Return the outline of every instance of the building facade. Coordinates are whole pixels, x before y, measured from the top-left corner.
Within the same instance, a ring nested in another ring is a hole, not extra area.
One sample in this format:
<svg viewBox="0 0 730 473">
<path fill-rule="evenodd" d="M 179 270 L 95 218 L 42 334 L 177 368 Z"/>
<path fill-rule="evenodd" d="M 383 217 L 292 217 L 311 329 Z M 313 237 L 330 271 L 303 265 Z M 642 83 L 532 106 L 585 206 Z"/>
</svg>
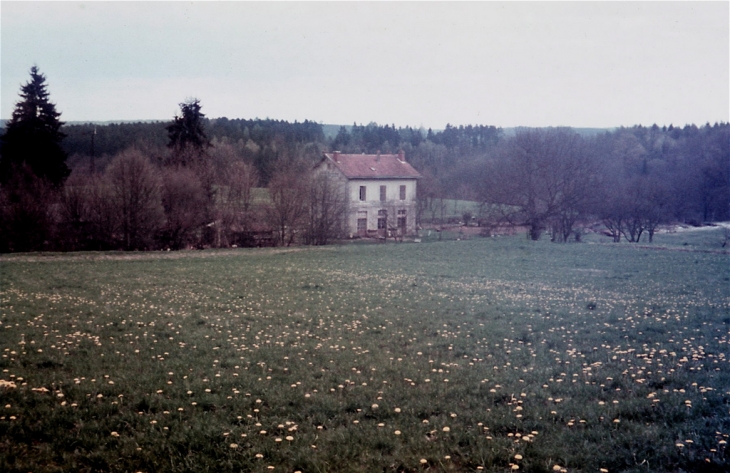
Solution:
<svg viewBox="0 0 730 473">
<path fill-rule="evenodd" d="M 348 205 L 347 228 L 350 236 L 373 237 L 396 237 L 414 234 L 416 230 L 416 209 L 417 183 L 421 175 L 407 162 L 402 151 L 398 154 L 343 154 L 336 151 L 332 153 L 326 153 L 316 167 L 316 171 L 330 173 L 344 187 Z"/>
</svg>

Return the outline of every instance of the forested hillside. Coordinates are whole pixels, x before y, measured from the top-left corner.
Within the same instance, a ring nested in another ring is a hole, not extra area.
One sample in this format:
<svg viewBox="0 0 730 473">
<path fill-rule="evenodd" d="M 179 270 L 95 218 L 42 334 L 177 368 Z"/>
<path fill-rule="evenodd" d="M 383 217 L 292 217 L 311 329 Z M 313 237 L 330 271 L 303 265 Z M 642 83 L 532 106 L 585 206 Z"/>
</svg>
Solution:
<svg viewBox="0 0 730 473">
<path fill-rule="evenodd" d="M 180 104 L 180 113 L 168 122 L 64 125 L 49 98 L 44 76 L 34 68 L 11 120 L 5 124 L 0 141 L 0 251 L 104 249 L 142 249 L 245 245 L 320 244 L 347 236 L 343 229 L 346 210 L 341 192 L 311 172 L 324 151 L 338 150 L 347 153 L 393 153 L 403 150 L 407 159 L 423 176 L 418 185 L 418 223 L 443 225 L 446 199 L 472 200 L 480 206 L 474 218 L 486 228 L 509 225 L 526 229 L 533 240 L 547 234 L 555 242 L 579 240 L 584 229 L 598 225 L 613 241 L 650 241 L 660 225 L 677 222 L 696 224 L 730 219 L 730 123 L 660 127 L 624 127 L 608 131 L 562 128 L 504 130 L 492 125 L 451 126 L 436 131 L 376 124 L 340 126 L 336 133 L 313 121 L 291 123 L 284 120 L 207 118 L 198 99 Z"/>
<path fill-rule="evenodd" d="M 321 125 L 309 120 L 301 123 L 267 119 L 201 119 L 211 146 L 204 151 L 210 170 L 205 172 L 208 190 L 200 190 L 193 184 L 188 204 L 193 207 L 201 200 L 197 194 L 209 194 L 210 206 L 228 205 L 231 222 L 239 222 L 226 238 L 203 237 L 205 220 L 216 220 L 213 210 L 185 217 L 188 223 L 178 222 L 180 229 L 163 231 L 164 223 L 142 230 L 159 236 L 136 246 L 140 248 L 198 245 L 262 244 L 251 229 L 264 230 L 275 216 L 263 201 L 254 202 L 250 188 L 240 206 L 228 192 L 236 186 L 228 182 L 231 176 L 243 177 L 244 187 L 265 188 L 283 181 L 275 176 L 295 172 L 304 187 L 307 171 L 325 151 L 338 150 L 349 153 L 406 152 L 406 157 L 424 176 L 419 185 L 419 221 L 438 223 L 449 198 L 480 202 L 482 213 L 474 216 L 481 224 L 526 226 L 534 239 L 546 231 L 555 242 L 578 239 L 583 228 L 598 221 L 616 241 L 650 239 L 660 224 L 675 222 L 697 224 L 708 221 L 730 219 L 730 124 L 675 127 L 626 127 L 600 133 L 592 130 L 582 135 L 571 129 L 514 129 L 506 133 L 494 126 L 447 126 L 438 131 L 375 124 L 342 126 L 334 137 L 326 138 Z M 165 169 L 170 154 L 167 122 L 69 125 L 60 128 L 67 136 L 62 142 L 73 175 L 62 195 L 78 200 L 76 183 L 85 183 L 93 168 L 95 175 L 104 176 L 113 160 L 134 150 L 156 171 Z M 48 219 L 58 222 L 42 241 L 19 236 L 22 245 L 8 245 L 7 238 L 15 233 L 5 226 L 3 250 L 43 248 L 133 248 L 117 241 L 111 215 L 104 236 L 61 238 L 65 209 L 30 227 L 49 227 Z M 264 244 L 282 244 L 315 240 L 301 231 L 297 240 L 285 235 L 263 239 Z M 293 225 L 307 225 L 306 208 L 287 216 Z M 91 227 L 95 217 L 78 215 L 76 226 Z M 304 202 L 305 189 L 291 189 Z M 570 186 L 570 192 L 558 188 L 561 183 Z M 202 181 L 200 176 L 188 176 L 194 182 Z M 166 220 L 163 212 L 153 219 Z"/>
</svg>

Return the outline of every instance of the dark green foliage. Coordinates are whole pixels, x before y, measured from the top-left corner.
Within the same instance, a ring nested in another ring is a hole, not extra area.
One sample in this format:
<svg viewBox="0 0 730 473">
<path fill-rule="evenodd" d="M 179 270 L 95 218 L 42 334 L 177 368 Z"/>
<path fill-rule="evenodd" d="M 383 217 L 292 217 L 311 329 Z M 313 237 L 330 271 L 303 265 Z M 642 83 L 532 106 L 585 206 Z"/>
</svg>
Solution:
<svg viewBox="0 0 730 473">
<path fill-rule="evenodd" d="M 196 99 L 191 100 L 180 104 L 181 113 L 173 119 L 173 123 L 167 127 L 169 140 L 168 147 L 179 150 L 189 147 L 200 150 L 203 150 L 208 147 L 210 143 L 205 132 L 203 119 L 205 116 L 201 111 L 200 101 Z"/>
<path fill-rule="evenodd" d="M 59 130 L 63 123 L 59 119 L 60 113 L 56 111 L 55 104 L 50 102 L 44 75 L 39 72 L 37 67 L 33 66 L 30 71 L 31 78 L 21 89 L 21 100 L 17 103 L 11 119 L 6 125 L 5 133 L 0 139 L 0 182 L 7 183 L 18 168 L 27 166 L 34 175 L 42 179 L 46 179 L 56 186 L 61 185 L 70 172 L 65 163 L 67 156 L 60 144 L 66 135 Z"/>
<path fill-rule="evenodd" d="M 349 127 L 341 127 L 332 144 L 332 148 L 346 152 L 359 153 L 359 152 L 372 153 L 380 152 L 387 153 L 396 152 L 400 149 L 406 147 L 416 149 L 426 140 L 436 145 L 441 145 L 462 155 L 478 153 L 483 153 L 496 145 L 502 135 L 502 129 L 493 126 L 473 125 L 454 127 L 447 123 L 445 130 L 435 132 L 429 129 L 427 133 L 409 126 L 398 128 L 393 125 L 379 125 L 374 122 L 364 126 L 355 124 Z"/>
<path fill-rule="evenodd" d="M 91 146 L 91 140 L 94 133 L 94 153 L 97 171 L 103 171 L 113 156 L 129 148 L 134 147 L 141 149 L 158 150 L 158 154 L 162 154 L 161 150 L 165 148 L 168 141 L 166 128 L 170 122 L 139 122 L 135 123 L 81 124 L 66 125 L 61 128 L 67 136 L 63 143 L 63 147 L 69 156 L 69 165 L 75 168 L 86 168 L 92 151 Z"/>
<path fill-rule="evenodd" d="M 225 136 L 234 141 L 242 140 L 246 141 L 251 140 L 260 146 L 276 141 L 280 143 L 296 144 L 324 142 L 324 135 L 321 125 L 313 121 L 295 122 L 291 123 L 283 120 L 263 119 L 230 119 L 223 117 L 209 121 L 210 136 L 220 138 Z"/>
<path fill-rule="evenodd" d="M 444 130 L 436 133 L 432 133 L 431 141 L 437 144 L 442 144 L 450 148 L 458 148 L 462 150 L 469 149 L 480 150 L 484 151 L 497 144 L 502 135 L 502 129 L 493 126 L 473 125 L 454 127 L 447 123 Z"/>
<path fill-rule="evenodd" d="M 168 134 L 169 141 L 167 146 L 170 150 L 172 155 L 170 159 L 174 164 L 185 165 L 193 164 L 197 160 L 204 156 L 207 150 L 211 145 L 204 128 L 204 120 L 205 115 L 201 112 L 201 107 L 199 99 L 192 99 L 179 104 L 180 108 L 180 114 L 174 117 L 172 124 L 166 127 Z"/>
<path fill-rule="evenodd" d="M 611 212 L 621 214 L 623 209 L 624 219 L 631 220 L 637 212 L 648 216 L 649 224 L 657 220 L 663 222 L 677 220 L 693 223 L 729 220 L 730 216 L 730 167 L 730 124 L 726 123 L 702 126 L 688 125 L 683 128 L 660 128 L 656 126 L 623 128 L 596 138 L 600 158 L 604 159 L 607 166 L 606 175 L 611 178 L 612 191 L 607 203 Z M 627 230 L 626 240 L 632 240 L 631 232 Z M 647 233 L 652 231 L 650 224 Z"/>
</svg>

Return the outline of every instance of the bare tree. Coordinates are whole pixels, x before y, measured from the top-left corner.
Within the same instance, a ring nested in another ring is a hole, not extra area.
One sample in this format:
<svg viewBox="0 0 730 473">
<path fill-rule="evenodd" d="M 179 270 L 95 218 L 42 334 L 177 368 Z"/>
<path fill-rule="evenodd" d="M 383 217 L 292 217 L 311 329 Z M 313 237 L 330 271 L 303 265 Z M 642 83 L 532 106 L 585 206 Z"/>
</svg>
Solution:
<svg viewBox="0 0 730 473">
<path fill-rule="evenodd" d="M 112 161 L 107 170 L 107 177 L 112 200 L 117 211 L 123 249 L 145 249 L 151 247 L 156 233 L 160 227 L 163 220 L 163 212 L 160 196 L 160 184 L 156 169 L 151 164 L 146 156 L 134 149 L 130 149 L 118 154 Z"/>
<path fill-rule="evenodd" d="M 60 196 L 60 220 L 59 225 L 60 229 L 58 242 L 64 250 L 80 250 L 87 249 L 87 241 L 90 235 L 91 228 L 91 192 L 90 183 L 91 179 L 86 173 L 74 171 L 66 181 Z"/>
<path fill-rule="evenodd" d="M 565 148 L 554 164 L 557 192 L 557 206 L 551 221 L 553 241 L 567 242 L 572 235 L 577 242 L 580 238 L 580 230 L 576 227 L 583 218 L 590 214 L 596 199 L 596 194 L 595 190 L 599 181 L 599 167 L 591 148 L 581 139 L 576 134 L 567 138 L 572 141 L 567 143 Z"/>
<path fill-rule="evenodd" d="M 345 226 L 348 209 L 345 187 L 342 181 L 338 179 L 329 172 L 323 171 L 311 177 L 309 185 L 309 196 L 308 223 L 305 241 L 310 244 L 317 245 L 324 245 L 333 239 L 342 237 L 346 230 Z"/>
<path fill-rule="evenodd" d="M 533 240 L 539 239 L 543 231 L 552 223 L 563 235 L 570 234 L 580 212 L 580 205 L 590 187 L 590 180 L 594 174 L 580 136 L 568 129 L 558 128 L 554 129 L 520 129 L 513 138 L 507 139 L 489 164 L 488 179 L 482 194 L 485 202 L 498 204 L 503 213 L 503 217 L 509 224 L 528 227 L 528 237 Z"/>
<path fill-rule="evenodd" d="M 201 228 L 206 221 L 205 213 L 207 200 L 205 192 L 198 177 L 192 170 L 184 168 L 170 168 L 163 171 L 161 191 L 161 198 L 165 216 L 165 223 L 162 229 L 162 241 L 172 249 L 180 249 L 193 242 L 195 232 Z"/>
<path fill-rule="evenodd" d="M 217 246 L 228 246 L 241 243 L 234 235 L 249 235 L 257 214 L 254 204 L 254 191 L 259 183 L 257 171 L 253 166 L 242 161 L 228 162 L 222 177 L 217 206 L 217 221 L 219 230 L 217 240 Z"/>
<path fill-rule="evenodd" d="M 55 222 L 53 207 L 57 199 L 55 190 L 51 182 L 47 179 L 36 176 L 28 165 L 20 165 L 10 169 L 14 178 L 0 187 L 0 251 L 33 251 L 43 249 L 49 245 L 54 232 Z"/>
<path fill-rule="evenodd" d="M 423 177 L 419 182 L 417 187 L 416 214 L 416 219 L 418 226 L 424 223 L 427 214 L 429 210 L 431 200 L 436 193 L 434 188 L 436 183 L 435 179 L 431 175 L 428 171 L 423 171 Z"/>
<path fill-rule="evenodd" d="M 268 186 L 270 197 L 270 203 L 267 209 L 267 220 L 275 229 L 277 244 L 289 246 L 293 243 L 303 224 L 307 213 L 307 205 L 309 189 L 308 183 L 309 179 L 307 167 L 301 164 L 293 163 L 281 167 L 274 172 Z"/>
<path fill-rule="evenodd" d="M 658 226 L 672 219 L 673 202 L 671 191 L 673 183 L 662 160 L 650 160 L 648 152 L 639 142 L 636 137 L 625 132 L 620 132 L 616 135 L 604 137 L 602 154 L 611 158 L 605 160 L 600 184 L 597 188 L 598 199 L 594 206 L 595 212 L 602 220 L 614 242 L 620 242 L 622 237 L 629 242 L 639 242 L 646 232 L 651 243 Z"/>
<path fill-rule="evenodd" d="M 442 235 L 444 223 L 444 218 L 446 210 L 446 190 L 440 181 L 431 174 L 427 172 L 419 182 L 417 189 L 417 222 L 422 223 L 427 215 L 431 224 L 439 223 L 439 239 L 442 239 Z"/>
<path fill-rule="evenodd" d="M 119 227 L 118 212 L 113 198 L 112 189 L 106 173 L 104 176 L 95 175 L 90 178 L 89 183 L 89 207 L 91 226 L 91 239 L 93 243 L 93 247 L 100 249 L 105 249 L 113 247 L 115 240 L 115 235 Z"/>
<path fill-rule="evenodd" d="M 644 206 L 642 215 L 650 244 L 651 243 L 659 225 L 669 222 L 671 218 L 670 204 L 671 200 L 670 189 L 665 179 L 662 179 L 657 176 L 650 176 L 646 181 L 644 185 Z"/>
</svg>

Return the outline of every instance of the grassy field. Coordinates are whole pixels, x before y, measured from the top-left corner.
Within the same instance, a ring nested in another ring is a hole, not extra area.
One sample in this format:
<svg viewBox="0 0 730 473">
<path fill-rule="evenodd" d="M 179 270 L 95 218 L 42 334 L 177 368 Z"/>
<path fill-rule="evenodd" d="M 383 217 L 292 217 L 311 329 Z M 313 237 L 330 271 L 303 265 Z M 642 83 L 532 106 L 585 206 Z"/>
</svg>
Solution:
<svg viewBox="0 0 730 473">
<path fill-rule="evenodd" d="M 717 472 L 730 470 L 727 442 L 730 431 L 730 255 L 719 253 L 720 229 L 687 234 L 658 235 L 654 247 L 590 243 L 560 245 L 514 237 L 405 244 L 332 246 L 319 248 L 226 250 L 168 253 L 99 253 L 4 256 L 0 264 L 0 472 L 100 471 L 141 472 L 350 472 L 490 471 L 567 472 Z"/>
</svg>

